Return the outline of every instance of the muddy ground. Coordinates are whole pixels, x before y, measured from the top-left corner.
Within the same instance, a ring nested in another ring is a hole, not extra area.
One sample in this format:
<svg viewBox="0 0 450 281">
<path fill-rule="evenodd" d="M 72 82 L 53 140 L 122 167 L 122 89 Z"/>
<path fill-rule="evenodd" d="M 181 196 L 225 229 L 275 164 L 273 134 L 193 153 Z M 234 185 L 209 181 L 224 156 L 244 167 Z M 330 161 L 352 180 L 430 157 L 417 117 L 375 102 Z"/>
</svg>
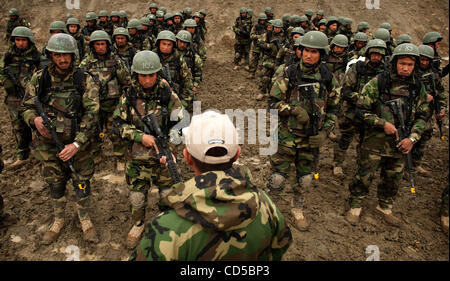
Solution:
<svg viewBox="0 0 450 281">
<path fill-rule="evenodd" d="M 345 167 L 346 176 L 343 181 L 332 176 L 332 144 L 330 140 L 321 150 L 320 163 L 320 179 L 306 195 L 305 214 L 311 225 L 309 232 L 299 232 L 291 226 L 294 241 L 284 257 L 286 261 L 341 260 L 363 261 L 367 259 L 366 249 L 370 244 L 378 247 L 381 260 L 405 261 L 430 260 L 449 261 L 449 236 L 441 231 L 439 216 L 440 198 L 443 187 L 448 185 L 449 157 L 449 144 L 435 136 L 429 143 L 429 148 L 424 160 L 424 167 L 432 171 L 428 177 L 416 175 L 417 195 L 409 193 L 408 182 L 403 180 L 394 208 L 394 213 L 402 219 L 403 225 L 399 228 L 388 226 L 375 214 L 377 178 L 372 184 L 370 194 L 365 202 L 361 223 L 357 226 L 352 226 L 344 220 L 348 195 L 348 185 L 356 171 L 355 144 L 349 149 Z M 59 261 L 68 259 L 72 245 L 78 247 L 81 260 L 111 261 L 126 260 L 131 252 L 124 247 L 125 238 L 130 227 L 130 215 L 124 174 L 115 173 L 112 158 L 108 156 L 111 152 L 111 146 L 106 144 L 104 161 L 98 165 L 92 183 L 92 203 L 91 217 L 98 230 L 101 242 L 95 245 L 85 243 L 82 238 L 82 232 L 76 215 L 71 184 L 68 184 L 67 224 L 56 242 L 49 246 L 40 245 L 40 240 L 53 219 L 48 190 L 41 178 L 39 161 L 33 159 L 26 165 L 16 171 L 5 171 L 0 177 L 0 191 L 5 199 L 6 212 L 10 217 L 0 232 L 0 260 L 20 260 Z M 204 80 L 198 95 L 203 110 L 214 108 L 219 110 L 232 109 L 264 109 L 268 104 L 264 101 L 258 102 L 254 99 L 258 93 L 256 81 L 247 79 L 247 73 L 243 70 L 233 71 L 233 35 L 231 27 L 241 5 L 252 9 L 258 14 L 267 5 L 272 6 L 278 18 L 285 13 L 300 14 L 307 9 L 324 9 L 326 15 L 347 16 L 353 18 L 354 26 L 363 19 L 369 22 L 373 32 L 380 23 L 387 21 L 392 24 L 394 37 L 402 33 L 409 33 L 418 44 L 424 33 L 431 30 L 439 30 L 444 36 L 440 54 L 448 59 L 448 1 L 399 1 L 387 0 L 381 1 L 381 10 L 367 10 L 363 0 L 323 1 L 302 1 L 301 6 L 296 6 L 297 1 L 267 1 L 249 0 L 240 2 L 226 1 L 185 1 L 182 5 L 177 1 L 172 0 L 158 3 L 167 7 L 169 11 L 180 10 L 188 6 L 196 10 L 206 8 L 208 15 L 208 58 L 204 70 Z M 48 36 L 47 30 L 51 21 L 62 19 L 68 11 L 83 20 L 86 11 L 106 9 L 115 10 L 125 9 L 131 17 L 141 17 L 148 5 L 147 1 L 135 1 L 131 4 L 124 0 L 112 1 L 81 1 L 81 10 L 67 11 L 64 0 L 44 1 L 5 1 L 1 0 L 2 15 L 6 15 L 10 8 L 16 7 L 30 20 L 40 50 Z M 259 144 L 245 144 L 238 165 L 246 165 L 251 169 L 256 185 L 263 187 L 271 173 L 268 157 L 259 155 Z M 0 141 L 3 147 L 3 158 L 7 164 L 15 161 L 14 149 L 15 144 L 6 107 L 0 103 Z M 288 197 L 292 196 L 289 186 L 282 200 L 277 203 L 291 227 Z M 156 197 L 150 194 L 147 218 L 150 218 L 158 212 L 155 206 Z M 192 173 L 182 162 L 181 167 L 185 178 L 191 177 Z M 444 133 L 448 137 L 448 117 L 444 122 Z M 3 38 L 6 21 L 4 17 L 0 26 Z M 2 56 L 7 49 L 3 42 L 1 46 Z M 444 83 L 447 94 L 449 84 L 447 78 Z M 2 99 L 5 92 L 0 89 Z"/>
</svg>

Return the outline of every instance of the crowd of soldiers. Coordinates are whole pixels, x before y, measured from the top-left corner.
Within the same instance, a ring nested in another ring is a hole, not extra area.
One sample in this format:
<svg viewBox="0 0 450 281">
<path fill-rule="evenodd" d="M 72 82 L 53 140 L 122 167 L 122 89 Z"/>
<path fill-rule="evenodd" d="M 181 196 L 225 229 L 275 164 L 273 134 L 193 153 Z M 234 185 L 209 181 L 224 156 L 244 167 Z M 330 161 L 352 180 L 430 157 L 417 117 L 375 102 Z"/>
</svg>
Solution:
<svg viewBox="0 0 450 281">
<path fill-rule="evenodd" d="M 318 176 L 318 159 L 319 149 L 328 138 L 334 142 L 334 156 L 333 175 L 342 179 L 344 175 L 343 165 L 347 151 L 354 137 L 357 136 L 357 171 L 350 184 L 349 210 L 344 218 L 352 224 L 359 223 L 362 210 L 362 202 L 369 192 L 369 187 L 377 170 L 381 170 L 377 194 L 379 203 L 376 209 L 387 223 L 397 226 L 402 222 L 392 212 L 393 204 L 403 177 L 411 180 L 411 191 L 415 193 L 413 177 L 414 171 L 426 176 L 430 173 L 421 164 L 427 145 L 433 134 L 433 126 L 436 119 L 442 139 L 442 121 L 448 109 L 441 77 L 448 75 L 448 66 L 441 69 L 441 58 L 438 53 L 440 43 L 443 38 L 439 32 L 431 31 L 424 35 L 420 46 L 412 45 L 412 36 L 403 33 L 395 40 L 392 36 L 392 26 L 386 22 L 381 24 L 372 35 L 370 25 L 364 21 L 358 23 L 356 31 L 352 29 L 353 20 L 345 17 L 325 16 L 324 10 L 307 10 L 303 16 L 284 14 L 281 19 L 275 18 L 271 7 L 267 7 L 254 20 L 253 10 L 242 7 L 233 26 L 235 37 L 234 71 L 242 67 L 249 72 L 249 80 L 257 76 L 260 92 L 256 100 L 268 99 L 269 108 L 278 109 L 280 120 L 278 131 L 278 152 L 270 157 L 272 172 L 267 188 L 275 198 L 283 191 L 293 161 L 296 168 L 297 181 L 293 184 L 294 194 L 291 203 L 291 213 L 297 229 L 304 231 L 310 226 L 303 213 L 304 193 Z M 448 185 L 442 194 L 441 224 L 448 233 Z M 398 106 L 403 113 L 401 117 L 388 106 L 399 100 Z"/>
<path fill-rule="evenodd" d="M 85 27 L 69 13 L 64 21 L 51 22 L 49 39 L 40 53 L 29 23 L 12 8 L 5 38 L 9 48 L 0 62 L 0 82 L 6 93 L 6 102 L 16 143 L 16 161 L 4 168 L 12 170 L 27 164 L 31 152 L 41 163 L 41 174 L 48 187 L 55 218 L 41 240 L 46 246 L 57 240 L 66 222 L 66 185 L 70 179 L 75 192 L 77 212 L 86 242 L 98 243 L 99 237 L 90 217 L 91 201 L 91 179 L 104 154 L 104 137 L 110 138 L 117 171 L 124 171 L 129 194 L 132 223 L 124 244 L 134 250 L 129 260 L 280 260 L 292 242 L 291 232 L 275 203 L 283 191 L 293 162 L 297 171 L 290 211 L 298 230 L 305 231 L 310 226 L 303 214 L 304 192 L 319 176 L 319 151 L 328 137 L 335 141 L 335 176 L 343 176 L 344 156 L 354 136 L 358 135 L 358 170 L 350 186 L 349 210 L 345 219 L 354 225 L 359 222 L 363 201 L 377 169 L 381 168 L 382 179 L 378 188 L 378 210 L 387 223 L 398 226 L 401 222 L 391 211 L 405 167 L 404 156 L 413 151 L 415 167 L 420 167 L 425 145 L 432 135 L 433 115 L 441 122 L 447 110 L 437 50 L 442 37 L 438 32 L 427 33 L 420 47 L 411 44 L 411 36 L 404 35 L 395 42 L 390 35 L 391 27 L 386 23 L 376 30 L 371 41 L 367 22 L 359 24 L 357 33 L 352 33 L 352 21 L 347 18 L 324 17 L 324 11 L 318 11 L 315 19 L 311 10 L 303 16 L 286 16 L 276 20 L 270 7 L 260 14 L 256 26 L 248 9 L 242 8 L 233 28 L 236 34 L 235 71 L 243 64 L 252 79 L 258 74 L 260 94 L 256 100 L 268 99 L 269 107 L 279 111 L 278 152 L 270 157 L 272 173 L 266 187 L 258 188 L 252 183 L 252 176 L 247 168 L 232 166 L 241 153 L 236 128 L 226 115 L 209 111 L 193 117 L 190 125 L 183 130 L 186 145 L 182 155 L 196 176 L 184 183 L 170 164 L 176 161 L 175 153 L 166 153 L 168 138 L 180 134 L 169 130 L 185 117 L 184 112 L 192 113 L 197 91 L 201 85 L 203 64 L 206 60 L 206 10 L 193 13 L 190 7 L 173 14 L 151 2 L 148 13 L 140 19 L 128 19 L 126 12 L 87 12 Z M 152 185 L 158 188 L 161 214 L 149 220 L 145 217 L 149 189 Z M 401 118 L 388 107 L 391 100 L 398 100 L 409 132 L 400 131 Z M 448 232 L 448 186 L 444 192 L 441 219 Z M 231 133 L 233 139 L 225 138 L 223 132 Z M 347 69 L 352 58 L 357 61 Z"/>
</svg>

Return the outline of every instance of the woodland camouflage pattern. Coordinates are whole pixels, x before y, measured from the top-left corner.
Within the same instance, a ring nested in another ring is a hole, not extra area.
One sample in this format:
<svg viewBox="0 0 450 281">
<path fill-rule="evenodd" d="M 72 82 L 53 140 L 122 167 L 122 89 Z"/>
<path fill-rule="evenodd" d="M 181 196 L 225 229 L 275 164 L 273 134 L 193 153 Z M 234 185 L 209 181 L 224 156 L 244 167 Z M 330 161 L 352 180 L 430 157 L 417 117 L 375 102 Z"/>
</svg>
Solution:
<svg viewBox="0 0 450 281">
<path fill-rule="evenodd" d="M 250 172 L 247 168 L 234 167 L 228 170 L 208 172 L 193 178 L 184 183 L 176 184 L 163 201 L 170 209 L 156 217 L 147 225 L 144 236 L 137 248 L 131 256 L 129 260 L 168 261 L 174 260 L 191 261 L 262 260 L 270 260 L 279 261 L 292 242 L 292 236 L 290 230 L 285 223 L 283 215 L 267 195 L 263 191 L 252 184 Z"/>
</svg>

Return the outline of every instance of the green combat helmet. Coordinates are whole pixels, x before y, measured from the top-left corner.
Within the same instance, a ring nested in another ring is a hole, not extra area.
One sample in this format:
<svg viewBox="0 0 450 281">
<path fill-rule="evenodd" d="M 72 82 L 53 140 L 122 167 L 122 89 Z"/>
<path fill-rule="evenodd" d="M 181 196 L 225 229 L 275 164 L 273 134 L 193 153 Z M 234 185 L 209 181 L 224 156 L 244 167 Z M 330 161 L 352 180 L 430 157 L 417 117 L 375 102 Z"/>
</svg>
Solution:
<svg viewBox="0 0 450 281">
<path fill-rule="evenodd" d="M 405 43 L 398 46 L 395 48 L 390 60 L 392 62 L 393 62 L 395 58 L 402 56 L 411 56 L 415 58 L 417 62 L 417 60 L 419 57 L 419 50 L 417 46 L 413 44 L 409 43 Z"/>
<path fill-rule="evenodd" d="M 10 9 L 8 13 L 10 17 L 11 16 L 19 16 L 19 12 L 17 8 L 14 8 Z"/>
<path fill-rule="evenodd" d="M 109 17 L 108 12 L 105 10 L 101 10 L 98 15 L 98 17 Z"/>
<path fill-rule="evenodd" d="M 119 17 L 122 18 L 128 18 L 126 11 L 122 10 L 120 11 L 119 12 Z"/>
<path fill-rule="evenodd" d="M 205 16 L 207 16 L 206 9 L 202 9 L 198 12 L 201 14 Z"/>
<path fill-rule="evenodd" d="M 411 43 L 412 41 L 412 37 L 408 34 L 402 34 L 398 36 L 397 41 L 397 45 L 399 45 L 405 43 Z"/>
<path fill-rule="evenodd" d="M 311 17 L 315 14 L 314 13 L 312 10 L 307 10 L 305 13 L 306 16 Z"/>
<path fill-rule="evenodd" d="M 300 46 L 303 39 L 303 37 L 299 37 L 299 39 L 298 37 L 294 43 L 294 48 L 298 48 Z"/>
<path fill-rule="evenodd" d="M 185 30 L 182 30 L 178 32 L 176 36 L 177 39 L 190 44 L 192 43 L 192 37 L 191 33 Z"/>
<path fill-rule="evenodd" d="M 146 17 L 142 17 L 140 20 L 141 24 L 142 25 L 150 26 L 150 18 L 145 16 Z"/>
<path fill-rule="evenodd" d="M 71 18 L 69 18 L 66 23 L 66 29 L 68 29 L 68 26 L 71 25 L 78 25 L 79 30 L 80 28 L 81 27 L 79 22 L 78 19 L 77 19 L 73 17 Z"/>
<path fill-rule="evenodd" d="M 305 15 L 301 16 L 300 16 L 298 21 L 301 22 L 307 22 L 308 20 L 307 16 Z"/>
<path fill-rule="evenodd" d="M 281 19 L 274 19 L 272 25 L 275 27 L 279 28 L 283 28 L 283 23 Z"/>
<path fill-rule="evenodd" d="M 390 33 L 392 30 L 392 28 L 390 24 L 391 23 L 385 22 L 381 24 L 380 27 L 380 28 L 384 28 L 388 30 Z"/>
<path fill-rule="evenodd" d="M 132 19 L 128 22 L 127 29 L 131 29 L 134 28 L 138 30 L 141 30 L 142 26 L 141 22 L 139 21 L 141 20 L 136 19 Z"/>
<path fill-rule="evenodd" d="M 303 38 L 300 45 L 303 47 L 317 49 L 328 54 L 328 40 L 327 36 L 323 33 L 319 31 L 309 31 L 301 38 Z"/>
<path fill-rule="evenodd" d="M 354 41 L 368 42 L 368 37 L 366 33 L 361 32 L 357 32 L 354 37 Z"/>
<path fill-rule="evenodd" d="M 419 53 L 419 55 L 422 56 L 426 57 L 432 60 L 434 59 L 434 49 L 431 47 L 427 45 L 421 45 L 418 47 Z"/>
<path fill-rule="evenodd" d="M 185 20 L 183 24 L 183 28 L 190 27 L 197 27 L 197 24 L 195 20 L 191 19 L 186 19 L 188 20 Z"/>
<path fill-rule="evenodd" d="M 66 21 L 74 16 L 70 13 L 67 13 L 66 16 Z"/>
<path fill-rule="evenodd" d="M 344 16 L 340 16 L 339 15 L 338 20 L 339 25 L 343 25 L 344 23 L 344 18 L 345 20 Z"/>
<path fill-rule="evenodd" d="M 291 16 L 289 21 L 292 26 L 297 26 L 299 25 L 301 21 L 301 17 L 299 15 L 295 14 Z"/>
<path fill-rule="evenodd" d="M 150 4 L 149 9 L 153 9 L 152 8 L 158 9 L 158 7 L 157 3 L 154 3 L 154 2 Z"/>
<path fill-rule="evenodd" d="M 60 30 L 64 32 L 62 33 L 67 33 L 66 24 L 62 21 L 55 21 L 50 24 L 50 28 L 49 29 L 50 33 L 52 33 L 52 31 L 55 31 Z"/>
<path fill-rule="evenodd" d="M 170 19 L 174 19 L 172 18 L 174 17 L 172 13 L 166 13 L 164 16 L 164 21 L 166 21 Z"/>
<path fill-rule="evenodd" d="M 192 9 L 188 7 L 184 9 L 183 12 L 186 16 L 186 17 L 190 18 L 192 13 Z"/>
<path fill-rule="evenodd" d="M 160 18 L 160 17 L 164 18 L 164 12 L 159 10 L 160 11 L 157 11 L 155 16 L 157 17 L 155 18 Z"/>
<path fill-rule="evenodd" d="M 86 21 L 97 21 L 98 19 L 98 18 L 95 12 L 88 12 L 86 15 Z"/>
<path fill-rule="evenodd" d="M 158 45 L 159 41 L 162 40 L 169 40 L 175 43 L 176 43 L 176 35 L 172 32 L 168 30 L 163 30 L 158 34 L 156 42 L 156 45 Z"/>
<path fill-rule="evenodd" d="M 301 27 L 296 27 L 291 31 L 290 35 L 292 38 L 292 35 L 297 34 L 299 34 L 303 36 L 305 33 L 304 29 Z"/>
<path fill-rule="evenodd" d="M 111 40 L 110 37 L 105 31 L 101 30 L 97 30 L 92 33 L 90 37 L 90 44 L 91 46 L 93 42 L 98 41 L 106 41 L 110 44 L 111 44 Z"/>
<path fill-rule="evenodd" d="M 359 23 L 357 27 L 357 31 L 363 31 L 361 30 L 368 29 L 366 30 L 370 29 L 370 25 L 365 21 L 363 21 Z"/>
<path fill-rule="evenodd" d="M 247 13 L 248 12 L 246 8 L 245 7 L 241 7 L 239 12 L 240 14 L 245 13 Z"/>
<path fill-rule="evenodd" d="M 265 13 L 261 13 L 259 14 L 257 19 L 259 20 L 257 21 L 262 20 L 267 20 L 267 15 Z"/>
<path fill-rule="evenodd" d="M 79 53 L 76 40 L 70 35 L 63 33 L 59 33 L 51 36 L 46 46 L 46 54 L 48 55 L 49 52 L 70 54 L 74 54 L 76 60 L 77 59 L 79 58 Z"/>
<path fill-rule="evenodd" d="M 352 19 L 348 18 L 344 18 L 343 22 L 343 26 L 351 25 L 349 26 L 351 26 L 353 22 Z"/>
<path fill-rule="evenodd" d="M 288 23 L 290 19 L 290 14 L 287 13 L 283 15 L 282 18 L 283 23 Z M 259 14 L 258 18 L 259 20 L 259 16 L 263 15 L 264 14 L 265 16 L 265 13 L 260 13 L 262 14 Z M 266 18 L 267 20 L 267 15 Z"/>
<path fill-rule="evenodd" d="M 328 20 L 324 18 L 323 18 L 319 21 L 318 26 L 322 25 L 322 24 L 327 26 Z"/>
<path fill-rule="evenodd" d="M 113 34 L 112 36 L 113 40 L 115 40 L 115 36 L 120 35 L 126 36 L 129 42 L 130 38 L 130 36 L 128 31 L 127 29 L 122 27 L 119 27 L 115 29 Z"/>
<path fill-rule="evenodd" d="M 162 6 L 162 7 L 159 8 L 159 10 L 163 12 L 165 15 L 167 11 L 167 9 L 166 8 Z"/>
<path fill-rule="evenodd" d="M 131 68 L 132 72 L 140 74 L 145 75 L 156 73 L 162 69 L 162 65 L 160 61 L 159 56 L 155 53 L 154 52 L 145 50 L 138 53 L 134 56 L 133 61 Z"/>
<path fill-rule="evenodd" d="M 31 29 L 27 27 L 21 26 L 14 28 L 14 30 L 12 32 L 10 39 L 11 42 L 14 42 L 16 36 L 17 37 L 21 37 L 28 38 L 31 43 L 34 44 L 35 42 L 34 35 Z"/>
<path fill-rule="evenodd" d="M 380 28 L 376 30 L 373 37 L 376 39 L 380 39 L 384 41 L 384 42 L 388 42 L 390 39 L 390 34 L 388 30 L 384 28 Z"/>
<path fill-rule="evenodd" d="M 331 25 L 331 24 L 338 23 L 339 23 L 338 17 L 337 19 L 335 16 L 330 16 L 327 21 L 327 27 Z"/>
<path fill-rule="evenodd" d="M 252 9 L 247 9 L 248 16 L 253 16 L 254 12 Z M 194 16 L 195 18 L 195 13 Z"/>
<path fill-rule="evenodd" d="M 380 54 L 384 56 L 386 53 L 387 46 L 385 42 L 383 40 L 379 39 L 371 39 L 366 46 L 365 55 L 368 59 L 371 53 L 376 53 Z"/>
<path fill-rule="evenodd" d="M 335 45 L 343 48 L 347 48 L 348 46 L 348 39 L 345 35 L 339 34 L 332 39 L 330 46 L 331 44 L 331 46 Z"/>
<path fill-rule="evenodd" d="M 433 31 L 431 32 L 429 32 L 424 35 L 423 40 L 422 39 L 423 44 L 432 44 L 436 42 L 440 41 L 444 38 L 442 36 L 439 32 Z"/>
<path fill-rule="evenodd" d="M 324 16 L 324 10 L 318 10 L 316 14 L 319 15 Z"/>
<path fill-rule="evenodd" d="M 272 8 L 268 6 L 266 7 L 265 8 L 264 12 L 267 13 L 273 13 Z"/>
</svg>

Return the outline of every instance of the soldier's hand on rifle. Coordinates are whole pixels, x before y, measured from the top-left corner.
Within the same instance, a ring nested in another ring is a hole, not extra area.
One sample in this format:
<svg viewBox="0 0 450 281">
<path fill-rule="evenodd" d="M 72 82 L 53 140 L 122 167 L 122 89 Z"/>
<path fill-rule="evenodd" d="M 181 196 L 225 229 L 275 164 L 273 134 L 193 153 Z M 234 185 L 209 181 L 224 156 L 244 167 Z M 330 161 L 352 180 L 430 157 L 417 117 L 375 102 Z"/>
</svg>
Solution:
<svg viewBox="0 0 450 281">
<path fill-rule="evenodd" d="M 412 149 L 414 144 L 413 143 L 409 138 L 405 138 L 397 144 L 397 147 L 401 153 L 406 154 L 408 154 L 411 150 Z"/>
<path fill-rule="evenodd" d="M 160 159 L 160 163 L 166 165 L 164 166 L 168 167 L 168 164 L 166 156 L 162 156 Z M 176 165 L 176 162 L 177 164 L 176 159 L 173 153 L 171 154 L 172 156 L 173 161 Z"/>
<path fill-rule="evenodd" d="M 144 146 L 149 148 L 152 147 L 156 150 L 156 154 L 159 154 L 159 151 L 155 141 L 155 137 L 154 136 L 145 134 L 142 139 L 142 143 Z"/>
<path fill-rule="evenodd" d="M 50 139 L 52 138 L 51 135 L 47 129 L 43 124 L 43 120 L 42 117 L 38 117 L 34 119 L 34 123 L 36 128 L 41 135 L 45 138 Z"/>
<path fill-rule="evenodd" d="M 323 144 L 325 141 L 327 137 L 327 135 L 325 131 L 319 131 L 318 135 L 314 136 L 310 136 L 309 139 L 309 144 L 311 148 L 320 148 Z"/>
<path fill-rule="evenodd" d="M 310 118 L 308 113 L 303 107 L 299 106 L 294 106 L 291 110 L 291 114 L 295 116 L 296 116 L 297 121 L 301 124 L 305 124 L 309 122 Z"/>
<path fill-rule="evenodd" d="M 434 99 L 432 95 L 428 94 L 427 95 L 427 103 L 431 103 Z"/>
<path fill-rule="evenodd" d="M 384 131 L 386 135 L 394 135 L 395 133 L 395 139 L 397 140 L 399 139 L 398 132 L 396 128 L 392 123 L 388 122 L 386 122 L 384 126 Z"/>
<path fill-rule="evenodd" d="M 437 120 L 442 121 L 444 119 L 445 115 L 445 111 L 443 110 L 441 110 L 439 114 L 436 114 L 436 119 L 439 119 Z"/>
<path fill-rule="evenodd" d="M 59 157 L 62 161 L 66 162 L 70 160 L 78 151 L 78 150 L 77 146 L 73 143 L 71 144 L 65 145 L 65 148 L 59 153 Z"/>
</svg>

